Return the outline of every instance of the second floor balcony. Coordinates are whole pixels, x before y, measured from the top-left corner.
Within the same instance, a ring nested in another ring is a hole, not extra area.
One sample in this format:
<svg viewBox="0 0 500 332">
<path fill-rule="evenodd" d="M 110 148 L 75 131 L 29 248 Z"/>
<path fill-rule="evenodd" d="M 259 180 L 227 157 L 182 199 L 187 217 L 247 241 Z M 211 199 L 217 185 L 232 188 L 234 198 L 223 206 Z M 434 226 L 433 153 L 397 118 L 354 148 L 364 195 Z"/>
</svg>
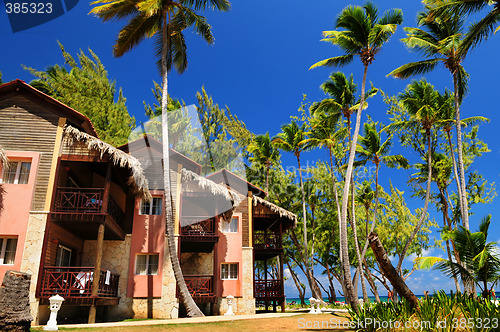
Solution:
<svg viewBox="0 0 500 332">
<path fill-rule="evenodd" d="M 215 217 L 209 218 L 204 219 L 204 217 L 182 217 L 181 221 L 181 225 L 180 234 L 184 240 L 188 240 L 200 242 L 206 241 L 207 242 L 215 242 L 218 240 L 217 229 L 217 221 Z"/>
<path fill-rule="evenodd" d="M 68 228 L 72 228 L 75 232 L 85 238 L 86 232 L 93 230 L 91 226 L 100 223 L 105 223 L 110 232 L 106 235 L 108 239 L 120 239 L 124 238 L 125 233 L 123 229 L 125 214 L 116 201 L 109 195 L 105 198 L 105 192 L 104 188 L 85 188 L 57 187 L 51 215 L 52 220 L 64 225 Z M 96 232 L 89 232 L 90 238 L 95 237 Z"/>
</svg>

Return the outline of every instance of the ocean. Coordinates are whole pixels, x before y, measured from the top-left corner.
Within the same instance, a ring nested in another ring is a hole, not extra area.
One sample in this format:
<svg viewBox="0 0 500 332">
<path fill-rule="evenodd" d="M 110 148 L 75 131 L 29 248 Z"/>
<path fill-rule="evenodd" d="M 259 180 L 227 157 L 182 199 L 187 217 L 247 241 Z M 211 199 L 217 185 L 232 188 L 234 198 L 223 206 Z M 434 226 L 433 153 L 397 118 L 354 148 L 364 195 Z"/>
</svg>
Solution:
<svg viewBox="0 0 500 332">
<path fill-rule="evenodd" d="M 297 303 L 295 304 L 300 304 L 300 298 L 286 298 L 287 305 L 294 301 Z M 388 298 L 387 296 L 380 296 L 380 300 L 383 302 L 387 302 Z M 345 302 L 345 298 L 343 297 L 338 296 L 337 299 L 337 301 L 341 302 Z M 371 296 L 369 296 L 369 298 L 371 302 L 375 302 L 375 297 Z M 305 300 L 306 305 L 310 305 L 309 299 L 307 297 Z M 418 299 L 419 298 L 423 298 L 425 296 L 423 295 L 416 295 Z M 328 299 L 326 298 L 322 299 L 326 302 L 328 302 Z M 358 297 L 361 299 L 362 299 L 362 297 Z"/>
</svg>

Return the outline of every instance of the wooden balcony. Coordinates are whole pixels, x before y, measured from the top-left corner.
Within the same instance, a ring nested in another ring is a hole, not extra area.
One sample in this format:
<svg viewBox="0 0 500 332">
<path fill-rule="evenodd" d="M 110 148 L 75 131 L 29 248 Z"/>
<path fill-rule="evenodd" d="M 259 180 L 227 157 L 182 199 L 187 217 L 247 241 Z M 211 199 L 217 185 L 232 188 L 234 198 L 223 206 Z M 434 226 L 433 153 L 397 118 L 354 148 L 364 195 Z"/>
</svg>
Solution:
<svg viewBox="0 0 500 332">
<path fill-rule="evenodd" d="M 254 280 L 254 296 L 257 301 L 267 301 L 282 300 L 284 297 L 283 285 L 283 281 L 278 279 L 271 280 Z"/>
<path fill-rule="evenodd" d="M 80 188 L 58 187 L 55 194 L 55 199 L 51 213 L 52 220 L 59 223 L 72 230 L 75 234 L 79 234 L 83 239 L 93 239 L 96 235 L 97 225 L 105 222 L 107 230 L 111 230 L 106 235 L 106 239 L 123 239 L 125 235 L 123 228 L 125 214 L 116 202 L 110 197 L 108 197 L 107 209 L 103 209 L 104 193 L 104 188 Z"/>
<path fill-rule="evenodd" d="M 185 275 L 184 277 L 185 281 L 190 293 L 195 301 L 200 303 L 215 302 L 216 298 L 214 292 L 214 275 Z M 177 297 L 181 296 L 177 290 Z"/>
<path fill-rule="evenodd" d="M 183 216 L 181 220 L 181 226 L 180 230 L 181 240 L 181 252 L 210 252 L 214 249 L 214 244 L 218 242 L 219 237 L 217 234 L 217 221 L 216 217 L 208 218 L 201 216 L 191 216 L 189 217 Z"/>
<path fill-rule="evenodd" d="M 61 296 L 65 299 L 65 303 L 69 304 L 90 305 L 94 302 L 96 305 L 115 304 L 119 303 L 118 293 L 119 275 L 109 272 L 111 271 L 101 270 L 99 278 L 99 286 L 97 296 L 93 297 L 91 294 L 92 285 L 94 280 L 93 275 L 94 267 L 45 267 L 42 272 L 40 288 L 38 297 L 46 304 L 49 298 L 57 294 Z"/>
<path fill-rule="evenodd" d="M 256 260 L 266 260 L 273 257 L 278 256 L 282 251 L 282 239 L 279 233 L 275 233 L 262 231 L 255 231 L 253 235 L 253 241 L 254 255 Z"/>
</svg>

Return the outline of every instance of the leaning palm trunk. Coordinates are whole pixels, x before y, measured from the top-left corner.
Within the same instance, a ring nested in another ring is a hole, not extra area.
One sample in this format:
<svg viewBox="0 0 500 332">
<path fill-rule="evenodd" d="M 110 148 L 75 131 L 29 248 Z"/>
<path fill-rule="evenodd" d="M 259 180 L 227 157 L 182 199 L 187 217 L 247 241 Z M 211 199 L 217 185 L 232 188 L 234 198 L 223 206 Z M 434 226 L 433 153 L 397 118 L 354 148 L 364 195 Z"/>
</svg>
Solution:
<svg viewBox="0 0 500 332">
<path fill-rule="evenodd" d="M 428 205 L 430 197 L 430 193 L 432 176 L 432 157 L 431 140 L 430 129 L 427 129 L 427 146 L 428 144 L 427 152 L 428 174 L 426 192 L 423 211 L 419 220 L 412 233 L 408 239 L 404 247 L 402 252 L 398 255 L 400 255 L 396 270 L 402 275 L 402 269 L 401 269 L 403 261 L 408 250 L 413 240 L 417 234 L 421 227 L 426 217 Z"/>
<path fill-rule="evenodd" d="M 165 204 L 166 226 L 166 231 L 168 246 L 168 251 L 177 286 L 182 300 L 186 308 L 188 316 L 193 317 L 204 316 L 194 301 L 188 289 L 183 276 L 179 261 L 175 239 L 175 229 L 173 213 L 173 205 L 170 178 L 169 152 L 168 125 L 168 113 L 167 109 L 168 99 L 168 74 L 166 61 L 167 49 L 169 46 L 168 17 L 168 12 L 166 12 L 163 22 L 163 38 L 162 61 L 163 88 L 162 103 L 162 130 L 163 152 L 163 168 L 164 186 Z"/>
<path fill-rule="evenodd" d="M 353 234 L 356 254 L 358 262 L 358 275 L 360 278 L 362 288 L 363 300 L 364 303 L 369 303 L 369 300 L 366 288 L 365 280 L 363 272 L 362 264 L 362 260 L 358 241 L 357 230 L 357 226 L 355 212 L 355 191 L 354 178 L 351 179 L 352 191 L 352 213 L 351 226 L 353 230 Z M 354 284 L 357 285 L 357 279 L 358 278 L 354 277 Z M 356 294 L 357 296 L 357 291 Z"/>
<path fill-rule="evenodd" d="M 461 189 L 460 196 L 460 200 L 462 203 L 462 220 L 464 228 L 469 230 L 468 209 L 468 204 L 466 188 L 465 181 L 465 174 L 463 157 L 462 134 L 461 130 L 460 109 L 458 91 L 458 81 L 457 74 L 456 71 L 453 75 L 454 85 L 454 96 L 456 119 L 457 142 L 458 162 L 460 174 L 460 183 Z"/>
<path fill-rule="evenodd" d="M 340 221 L 341 213 L 341 208 L 339 202 L 338 192 L 337 187 L 335 175 L 333 169 L 333 159 L 332 150 L 330 146 L 329 148 L 330 164 L 332 180 L 334 193 L 335 202 L 337 211 L 337 215 L 339 231 L 339 239 L 341 239 L 342 230 Z M 344 285 L 343 278 L 343 274 L 341 271 L 341 280 L 342 280 L 341 284 L 344 294 L 346 294 L 345 283 Z M 342 254 L 341 250 L 339 256 L 340 264 L 342 267 Z M 342 249 L 342 247 L 339 248 Z"/>
<path fill-rule="evenodd" d="M 351 143 L 347 168 L 342 199 L 341 222 L 341 238 L 340 243 L 342 259 L 342 268 L 344 275 L 344 280 L 346 291 L 345 296 L 346 300 L 357 313 L 358 311 L 358 306 L 355 300 L 357 297 L 352 290 L 354 290 L 351 278 L 350 263 L 348 253 L 347 228 L 347 215 L 350 181 L 352 176 L 354 160 L 356 149 L 357 141 L 359 133 L 361 120 L 361 115 L 365 99 L 365 93 L 366 79 L 368 66 L 365 64 L 362 85 L 360 105 L 357 114 L 355 128 Z"/>
</svg>

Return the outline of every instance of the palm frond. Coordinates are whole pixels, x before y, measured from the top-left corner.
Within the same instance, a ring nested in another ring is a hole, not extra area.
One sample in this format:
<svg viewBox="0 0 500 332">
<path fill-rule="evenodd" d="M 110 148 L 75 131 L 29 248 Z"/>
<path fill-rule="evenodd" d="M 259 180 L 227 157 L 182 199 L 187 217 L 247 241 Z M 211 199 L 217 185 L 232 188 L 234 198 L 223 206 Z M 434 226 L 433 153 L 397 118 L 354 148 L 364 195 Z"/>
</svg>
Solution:
<svg viewBox="0 0 500 332">
<path fill-rule="evenodd" d="M 438 257 L 416 257 L 413 262 L 416 268 L 420 270 L 426 270 L 435 267 L 435 265 L 441 262 L 445 262 L 446 260 L 442 258 Z"/>
<path fill-rule="evenodd" d="M 409 63 L 397 68 L 388 74 L 387 76 L 392 76 L 398 78 L 405 79 L 415 75 L 424 74 L 429 72 L 433 70 L 439 61 L 443 61 L 444 59 L 436 58 L 434 59 L 424 60 L 416 62 Z"/>
<path fill-rule="evenodd" d="M 310 70 L 319 67 L 333 67 L 331 66 L 337 67 L 341 67 L 346 65 L 353 61 L 354 57 L 353 55 L 341 55 L 343 56 L 338 56 L 322 60 L 312 65 L 309 69 Z"/>
<path fill-rule="evenodd" d="M 151 37 L 160 31 L 161 25 L 161 16 L 157 15 L 152 16 L 148 16 L 144 13 L 140 13 L 132 18 L 126 26 L 121 29 L 113 49 L 114 56 L 120 57 L 137 45 L 146 37 Z"/>
</svg>

